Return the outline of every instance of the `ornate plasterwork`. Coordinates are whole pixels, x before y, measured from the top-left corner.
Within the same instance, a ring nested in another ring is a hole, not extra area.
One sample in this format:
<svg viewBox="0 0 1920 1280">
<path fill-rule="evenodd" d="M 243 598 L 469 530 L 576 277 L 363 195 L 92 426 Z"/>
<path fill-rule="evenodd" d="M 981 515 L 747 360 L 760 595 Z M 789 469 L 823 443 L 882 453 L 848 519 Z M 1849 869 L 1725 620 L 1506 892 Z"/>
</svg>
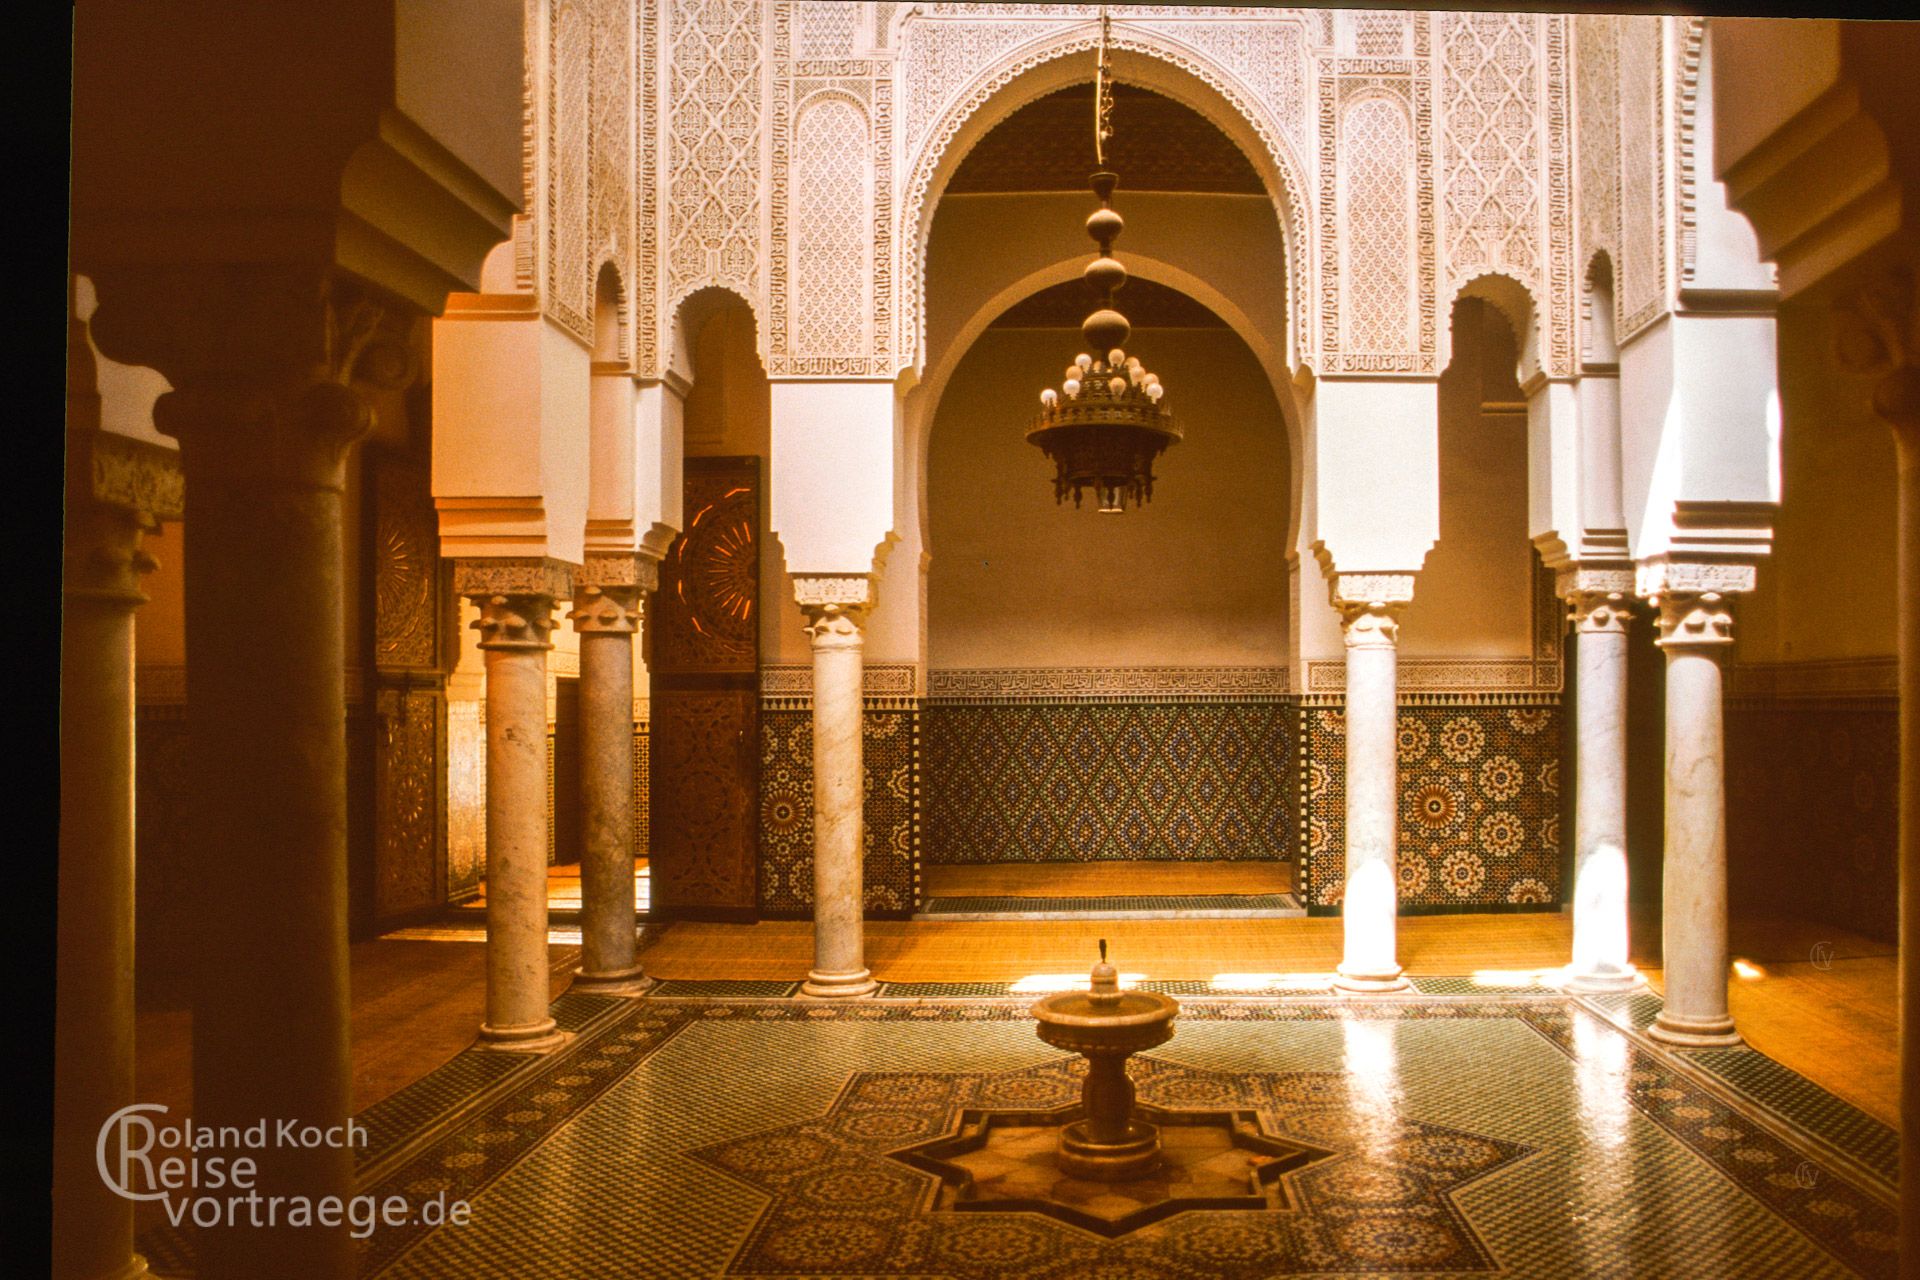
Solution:
<svg viewBox="0 0 1920 1280">
<path fill-rule="evenodd" d="M 835 18 L 830 34 L 808 37 L 809 5 L 776 5 L 771 25 L 775 70 L 771 119 L 766 365 L 771 376 L 883 377 L 892 374 L 893 306 L 893 83 L 885 64 L 854 57 L 854 27 L 847 25 L 843 41 Z"/>
<path fill-rule="evenodd" d="M 1676 67 L 1675 108 L 1673 112 L 1674 150 L 1676 173 L 1676 205 L 1677 251 L 1680 285 L 1685 286 L 1693 281 L 1697 251 L 1697 206 L 1695 160 L 1695 135 L 1700 63 L 1704 31 L 1704 19 L 1697 18 L 1678 18 L 1680 49 Z"/>
<path fill-rule="evenodd" d="M 1722 594 L 1752 592 L 1757 584 L 1757 567 L 1751 563 L 1728 561 L 1706 562 L 1674 561 L 1655 561 L 1638 565 L 1636 569 L 1636 593 L 1655 602 L 1668 595 Z"/>
<path fill-rule="evenodd" d="M 1618 262 L 1619 340 L 1625 341 L 1665 311 L 1667 295 L 1666 264 L 1666 183 L 1664 158 L 1666 98 L 1662 69 L 1663 19 L 1629 17 L 1621 19 L 1619 70 L 1616 83 L 1620 98 L 1620 220 L 1622 243 Z"/>
<path fill-rule="evenodd" d="M 184 512 L 184 478 L 178 450 L 97 429 L 83 434 L 87 462 L 90 472 L 90 495 L 95 502 L 134 512 L 144 524 L 180 519 Z"/>
<path fill-rule="evenodd" d="M 796 601 L 804 612 L 811 616 L 814 612 L 832 609 L 844 611 L 863 610 L 873 605 L 875 594 L 871 577 L 864 575 L 794 574 L 792 578 Z"/>
<path fill-rule="evenodd" d="M 1579 210 L 1578 261 L 1583 269 L 1598 252 L 1606 252 L 1617 267 L 1620 241 L 1620 159 L 1619 78 L 1620 44 L 1624 19 L 1612 14 L 1580 14 L 1574 16 L 1578 200 Z M 1617 327 L 1618 292 L 1614 289 Z"/>
<path fill-rule="evenodd" d="M 494 557 L 490 558 L 465 558 L 455 561 L 453 590 L 459 595 L 476 600 L 487 596 L 538 595 L 554 600 L 571 598 L 573 566 L 547 557 Z"/>
<path fill-rule="evenodd" d="M 1048 62 L 1092 50 L 1098 44 L 1097 5 L 952 5 L 932 4 L 903 23 L 895 68 L 900 88 L 906 180 L 900 216 L 900 364 L 910 363 L 924 342 L 924 268 L 928 202 L 933 181 L 956 135 L 980 108 L 1020 75 Z M 1290 139 L 1304 136 L 1307 127 L 1283 128 L 1275 106 L 1306 99 L 1303 87 L 1296 98 L 1291 85 L 1305 83 L 1304 43 L 1297 32 L 1307 15 L 1289 10 L 1226 10 L 1130 5 L 1124 24 L 1113 29 L 1112 47 L 1176 67 L 1221 94 L 1254 131 L 1265 154 L 1253 157 L 1257 166 L 1278 171 L 1276 201 L 1287 242 L 1296 341 L 1305 346 L 1312 250 L 1305 233 L 1311 195 Z M 1275 86 L 1264 96 L 1209 52 L 1208 47 L 1242 50 Z"/>
<path fill-rule="evenodd" d="M 1521 284 L 1534 299 L 1539 361 L 1548 375 L 1571 373 L 1575 358 L 1576 253 L 1571 168 L 1569 29 L 1565 17 L 1534 14 L 1461 13 L 1434 15 L 1440 31 L 1435 72 L 1440 86 L 1442 127 L 1441 171 L 1447 298 L 1480 275 L 1501 274 Z"/>
<path fill-rule="evenodd" d="M 1250 667 L 1220 667 L 1012 668 L 931 670 L 928 674 L 928 693 L 930 701 L 962 703 L 1039 703 L 1073 701 L 1263 701 L 1284 698 L 1290 693 L 1286 667 L 1254 666 Z"/>
<path fill-rule="evenodd" d="M 666 195 L 664 261 L 668 297 L 673 303 L 708 285 L 731 288 L 750 300 L 759 300 L 762 242 L 763 7 L 758 0 L 668 0 L 666 24 L 667 88 L 665 98 L 666 165 L 662 180 Z"/>
</svg>

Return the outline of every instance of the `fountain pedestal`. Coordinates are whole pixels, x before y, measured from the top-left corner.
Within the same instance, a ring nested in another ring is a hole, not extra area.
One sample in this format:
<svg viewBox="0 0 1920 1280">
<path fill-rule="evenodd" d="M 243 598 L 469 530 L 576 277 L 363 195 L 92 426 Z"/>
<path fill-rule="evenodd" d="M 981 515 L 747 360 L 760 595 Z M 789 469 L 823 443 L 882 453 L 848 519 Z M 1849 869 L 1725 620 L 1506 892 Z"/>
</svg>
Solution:
<svg viewBox="0 0 1920 1280">
<path fill-rule="evenodd" d="M 1114 967 L 1105 961 L 1105 942 L 1101 943 L 1102 960 L 1093 970 L 1090 990 L 1056 993 L 1037 1002 L 1032 1009 L 1039 1037 L 1050 1045 L 1086 1056 L 1089 1069 L 1082 1087 L 1083 1118 L 1062 1127 L 1057 1158 L 1062 1170 L 1072 1176 L 1100 1182 L 1121 1182 L 1139 1177 L 1155 1168 L 1161 1160 L 1159 1129 L 1136 1114 L 1134 1087 L 1126 1071 L 1126 1059 L 1170 1040 L 1179 1005 L 1172 998 L 1154 993 L 1120 991 Z"/>
</svg>

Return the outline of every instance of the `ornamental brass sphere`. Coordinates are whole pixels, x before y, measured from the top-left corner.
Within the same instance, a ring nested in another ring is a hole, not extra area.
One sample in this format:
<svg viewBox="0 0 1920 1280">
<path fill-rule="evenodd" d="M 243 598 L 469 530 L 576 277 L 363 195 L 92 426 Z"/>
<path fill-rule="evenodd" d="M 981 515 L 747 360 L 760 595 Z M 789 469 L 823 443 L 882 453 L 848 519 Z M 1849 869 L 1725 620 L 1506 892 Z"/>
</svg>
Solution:
<svg viewBox="0 0 1920 1280">
<path fill-rule="evenodd" d="M 1097 258 L 1084 269 L 1083 278 L 1103 296 L 1109 296 L 1127 283 L 1128 274 L 1122 263 L 1110 257 L 1102 256 Z"/>
<path fill-rule="evenodd" d="M 1100 208 L 1088 216 L 1086 223 L 1086 229 L 1090 237 L 1105 248 L 1120 234 L 1124 227 L 1124 221 L 1118 213 L 1109 208 Z"/>
</svg>

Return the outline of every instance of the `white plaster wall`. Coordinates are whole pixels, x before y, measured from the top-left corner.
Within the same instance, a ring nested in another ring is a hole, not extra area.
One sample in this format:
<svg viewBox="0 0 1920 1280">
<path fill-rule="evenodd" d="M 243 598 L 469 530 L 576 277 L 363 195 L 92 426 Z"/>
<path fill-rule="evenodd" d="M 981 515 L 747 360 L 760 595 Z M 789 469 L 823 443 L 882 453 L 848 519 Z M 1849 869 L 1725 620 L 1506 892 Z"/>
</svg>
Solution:
<svg viewBox="0 0 1920 1280">
<path fill-rule="evenodd" d="M 1022 438 L 1042 386 L 1053 385 L 1082 343 L 1074 330 L 994 329 L 973 344 L 937 408 L 930 439 L 928 650 L 932 667 L 1287 665 L 1287 459 L 1279 410 L 1265 376 L 1244 344 L 1228 330 L 1139 330 L 1129 345 L 1169 387 L 1167 402 L 1188 435 L 1160 459 L 1153 502 L 1117 517 L 1054 503 L 1051 462 Z"/>
</svg>

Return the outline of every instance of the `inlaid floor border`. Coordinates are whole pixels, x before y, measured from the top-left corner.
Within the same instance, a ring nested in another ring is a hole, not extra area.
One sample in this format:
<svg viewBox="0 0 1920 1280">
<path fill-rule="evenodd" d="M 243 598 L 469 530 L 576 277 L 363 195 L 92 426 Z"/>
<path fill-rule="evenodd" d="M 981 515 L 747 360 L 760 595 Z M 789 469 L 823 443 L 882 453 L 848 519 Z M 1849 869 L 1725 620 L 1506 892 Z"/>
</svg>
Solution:
<svg viewBox="0 0 1920 1280">
<path fill-rule="evenodd" d="M 1791 1113 L 1701 1051 L 1677 1051 L 1646 1038 L 1644 1028 L 1658 1009 L 1657 995 L 1573 996 L 1551 988 L 1465 989 L 1471 979 L 1446 979 L 1434 991 L 1358 997 L 1329 992 L 1198 993 L 1194 983 L 1141 983 L 1142 988 L 1180 988 L 1188 1018 L 1258 1021 L 1343 1020 L 1385 1021 L 1493 1017 L 1518 1019 L 1578 1062 L 1570 1042 L 1571 1017 L 1592 1016 L 1627 1038 L 1639 1087 L 1630 1093 L 1634 1107 L 1829 1254 L 1866 1275 L 1880 1274 L 1872 1247 L 1853 1246 L 1794 1206 L 1839 1204 L 1852 1219 L 1892 1210 L 1894 1188 L 1877 1145 L 1898 1134 L 1807 1079 L 1750 1048 L 1731 1051 L 1762 1059 L 1801 1096 L 1819 1101 L 1818 1114 Z M 624 998 L 565 992 L 551 1006 L 557 1022 L 577 1034 L 565 1048 L 547 1055 L 468 1049 L 357 1117 L 380 1137 L 359 1159 L 355 1182 L 362 1193 L 476 1197 L 687 1027 L 714 1018 L 753 1020 L 1024 1021 L 1038 993 L 978 995 L 979 984 L 887 984 L 878 998 L 836 1002 L 794 997 L 798 983 L 677 983 L 682 989 L 721 985 L 784 993 L 726 998 L 676 993 L 670 979 L 643 996 Z M 1778 1160 L 1746 1170 L 1716 1146 L 1710 1131 L 1725 1118 L 1715 1105 L 1760 1132 L 1743 1150 L 1765 1150 L 1768 1139 L 1799 1161 L 1789 1175 Z M 379 1232 L 360 1245 L 363 1276 L 386 1269 L 430 1234 L 419 1228 Z M 143 1233 L 141 1244 L 158 1274 L 191 1274 L 191 1245 L 181 1233 L 165 1228 Z M 1692 1089 L 1697 1117 L 1657 1092 Z M 888 988 L 950 988 L 951 995 L 888 996 Z M 1864 1133 L 1875 1139 L 1873 1150 L 1848 1141 Z M 504 1060 L 511 1065 L 476 1072 L 476 1063 Z M 1820 1122 L 1822 1117 L 1842 1117 L 1844 1132 Z M 1873 1242 L 1876 1228 L 1863 1228 L 1853 1235 Z M 1824 1163 L 1835 1176 L 1809 1178 Z"/>
</svg>

